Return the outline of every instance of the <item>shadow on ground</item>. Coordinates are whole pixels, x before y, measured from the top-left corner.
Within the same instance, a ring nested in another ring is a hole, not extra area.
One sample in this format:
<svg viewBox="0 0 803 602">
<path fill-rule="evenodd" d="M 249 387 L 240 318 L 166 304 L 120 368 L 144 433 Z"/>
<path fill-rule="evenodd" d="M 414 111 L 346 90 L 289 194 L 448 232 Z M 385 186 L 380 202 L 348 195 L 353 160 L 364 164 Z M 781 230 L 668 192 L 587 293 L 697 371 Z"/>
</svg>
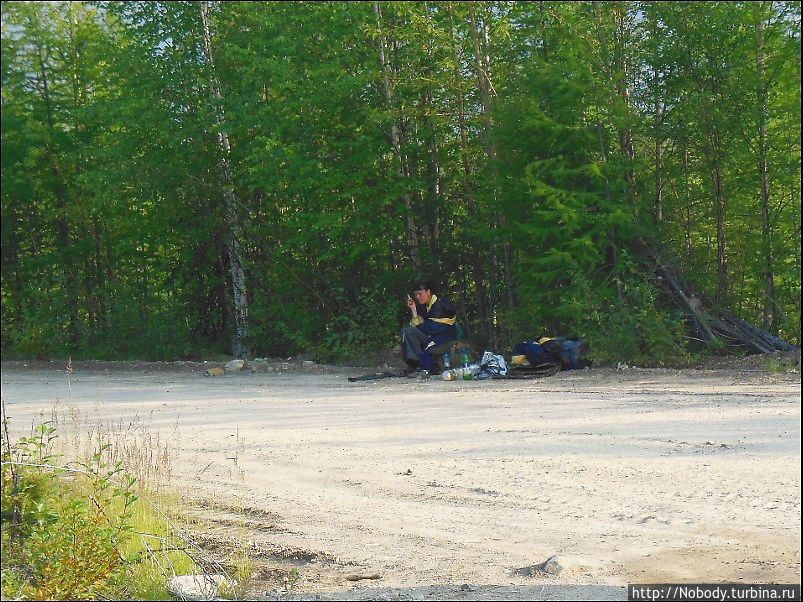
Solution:
<svg viewBox="0 0 803 602">
<path fill-rule="evenodd" d="M 265 592 L 260 600 L 291 600 L 295 601 L 332 600 L 366 600 L 389 601 L 439 600 L 531 600 L 535 601 L 548 600 L 627 600 L 627 588 L 622 586 L 541 584 L 537 585 L 497 585 L 449 584 L 402 588 L 355 588 L 347 591 L 327 592 L 316 594 Z"/>
</svg>

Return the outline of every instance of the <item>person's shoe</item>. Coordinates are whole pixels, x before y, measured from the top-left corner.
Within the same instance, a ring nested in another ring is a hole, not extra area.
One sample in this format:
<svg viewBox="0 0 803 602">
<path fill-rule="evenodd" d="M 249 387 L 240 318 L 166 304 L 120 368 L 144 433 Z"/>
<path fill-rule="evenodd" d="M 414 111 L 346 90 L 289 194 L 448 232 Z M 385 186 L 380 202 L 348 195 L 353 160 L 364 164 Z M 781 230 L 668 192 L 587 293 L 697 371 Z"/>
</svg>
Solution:
<svg viewBox="0 0 803 602">
<path fill-rule="evenodd" d="M 416 361 L 409 359 L 405 359 L 405 364 L 404 373 L 407 374 L 414 372 L 420 368 L 420 363 Z"/>
<path fill-rule="evenodd" d="M 403 376 L 410 377 L 415 377 L 420 370 L 420 366 L 408 366 L 402 371 Z"/>
</svg>

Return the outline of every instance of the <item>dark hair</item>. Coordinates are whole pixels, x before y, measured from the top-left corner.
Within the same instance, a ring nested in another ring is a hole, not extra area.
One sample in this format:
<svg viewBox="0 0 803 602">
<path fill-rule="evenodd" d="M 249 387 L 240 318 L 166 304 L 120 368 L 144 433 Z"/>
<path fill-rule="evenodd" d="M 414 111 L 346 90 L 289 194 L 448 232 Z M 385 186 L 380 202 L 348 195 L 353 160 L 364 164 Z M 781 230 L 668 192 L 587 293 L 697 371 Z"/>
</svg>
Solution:
<svg viewBox="0 0 803 602">
<path fill-rule="evenodd" d="M 423 290 L 430 290 L 434 292 L 434 288 L 429 280 L 421 279 L 413 281 L 411 289 L 412 291 Z"/>
</svg>

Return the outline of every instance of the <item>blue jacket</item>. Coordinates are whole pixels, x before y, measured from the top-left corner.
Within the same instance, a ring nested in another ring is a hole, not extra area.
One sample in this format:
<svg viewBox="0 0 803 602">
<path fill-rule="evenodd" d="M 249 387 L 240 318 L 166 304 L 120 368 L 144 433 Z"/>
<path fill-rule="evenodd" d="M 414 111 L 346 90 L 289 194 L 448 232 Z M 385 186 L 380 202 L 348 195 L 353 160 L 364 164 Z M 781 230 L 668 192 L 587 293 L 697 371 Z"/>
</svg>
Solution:
<svg viewBox="0 0 803 602">
<path fill-rule="evenodd" d="M 441 298 L 433 294 L 428 305 L 417 304 L 418 317 L 412 319 L 410 323 L 429 335 L 430 341 L 437 345 L 458 339 L 455 326 L 456 318 L 456 312 L 454 306 L 447 299 Z"/>
</svg>

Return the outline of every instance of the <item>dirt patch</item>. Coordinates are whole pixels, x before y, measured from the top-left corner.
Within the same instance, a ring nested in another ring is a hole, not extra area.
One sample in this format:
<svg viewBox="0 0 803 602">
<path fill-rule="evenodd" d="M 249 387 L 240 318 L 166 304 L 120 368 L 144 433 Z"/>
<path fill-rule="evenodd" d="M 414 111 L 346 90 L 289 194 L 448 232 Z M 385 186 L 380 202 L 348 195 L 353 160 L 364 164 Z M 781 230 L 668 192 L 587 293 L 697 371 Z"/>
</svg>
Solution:
<svg viewBox="0 0 803 602">
<path fill-rule="evenodd" d="M 765 354 L 756 354 L 744 356 L 735 356 L 709 357 L 701 359 L 695 367 L 701 369 L 746 370 L 772 372 L 801 372 L 801 351 L 785 352 L 778 351 Z"/>
<path fill-rule="evenodd" d="M 55 417 L 69 441 L 72 432 L 111 431 L 136 421 L 170 447 L 173 483 L 196 513 L 199 537 L 219 555 L 244 544 L 251 547 L 257 570 L 250 597 L 269 599 L 287 595 L 301 599 L 626 599 L 625 584 L 652 580 L 686 582 L 797 582 L 800 569 L 800 372 L 742 368 L 722 370 L 596 369 L 566 372 L 541 380 L 451 382 L 397 378 L 349 384 L 346 377 L 368 371 L 363 368 L 317 367 L 300 361 L 280 370 L 246 371 L 217 378 L 203 377 L 200 363 L 128 366 L 84 363 L 19 366 L 5 361 L 2 366 L 2 395 L 11 419 L 12 436 L 26 434 L 37 419 Z M 555 555 L 564 569 L 557 575 L 520 575 L 514 570 L 543 563 Z M 380 575 L 376 580 L 348 581 L 353 574 Z"/>
</svg>

